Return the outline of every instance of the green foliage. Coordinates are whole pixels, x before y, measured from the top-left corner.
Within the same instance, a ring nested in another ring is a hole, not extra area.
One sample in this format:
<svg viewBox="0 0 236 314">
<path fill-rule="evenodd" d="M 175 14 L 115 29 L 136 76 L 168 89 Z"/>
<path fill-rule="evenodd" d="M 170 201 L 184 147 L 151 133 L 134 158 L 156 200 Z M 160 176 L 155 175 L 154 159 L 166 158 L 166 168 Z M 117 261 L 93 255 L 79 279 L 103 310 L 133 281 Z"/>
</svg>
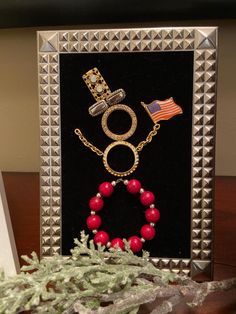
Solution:
<svg viewBox="0 0 236 314">
<path fill-rule="evenodd" d="M 71 250 L 72 256 L 67 258 L 59 255 L 55 255 L 50 258 L 45 258 L 40 261 L 34 251 L 30 257 L 22 256 L 28 265 L 22 267 L 21 273 L 13 277 L 5 278 L 2 272 L 0 272 L 0 313 L 9 314 L 17 313 L 26 310 L 31 310 L 35 313 L 73 313 L 77 306 L 81 313 L 94 313 L 99 312 L 116 313 L 137 313 L 140 304 L 145 303 L 148 295 L 153 292 L 155 288 L 160 287 L 160 283 L 165 284 L 175 279 L 175 275 L 171 273 L 158 270 L 149 260 L 149 254 L 144 251 L 142 257 L 135 256 L 126 241 L 125 246 L 125 252 L 118 249 L 111 249 L 105 252 L 105 247 L 99 246 L 95 248 L 93 241 L 88 242 L 88 235 L 81 231 L 81 240 L 75 239 L 75 248 Z M 77 304 L 74 309 L 73 304 Z M 31 274 L 27 271 L 33 271 Z"/>
</svg>

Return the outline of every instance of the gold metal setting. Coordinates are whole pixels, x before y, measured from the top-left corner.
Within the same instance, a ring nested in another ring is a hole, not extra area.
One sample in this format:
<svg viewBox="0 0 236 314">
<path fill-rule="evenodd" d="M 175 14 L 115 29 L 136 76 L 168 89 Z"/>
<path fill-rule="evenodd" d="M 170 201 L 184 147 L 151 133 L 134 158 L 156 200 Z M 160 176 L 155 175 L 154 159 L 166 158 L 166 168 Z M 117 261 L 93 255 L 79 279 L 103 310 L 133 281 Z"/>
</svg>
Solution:
<svg viewBox="0 0 236 314">
<path fill-rule="evenodd" d="M 115 176 L 121 177 L 126 176 L 134 172 L 138 165 L 139 161 L 139 157 L 138 153 L 136 149 L 133 145 L 128 142 L 124 141 L 117 141 L 112 143 L 105 149 L 105 150 L 103 154 L 103 160 L 104 166 L 108 172 Z M 110 150 L 116 146 L 120 146 L 118 145 L 122 145 L 127 147 L 131 149 L 133 153 L 134 157 L 134 162 L 132 166 L 129 170 L 121 172 L 116 171 L 110 167 L 110 166 L 107 159 L 109 154 Z"/>
<path fill-rule="evenodd" d="M 76 135 L 78 135 L 79 138 L 81 142 L 93 152 L 94 152 L 99 156 L 103 156 L 103 152 L 98 148 L 90 142 L 88 141 L 79 128 L 76 128 L 74 131 Z M 142 151 L 143 147 L 152 141 L 152 138 L 156 135 L 158 130 L 159 130 L 160 126 L 159 124 L 155 124 L 153 127 L 152 132 L 151 130 L 145 140 L 141 141 L 137 146 L 136 148 L 135 148 L 138 153 Z"/>
<path fill-rule="evenodd" d="M 108 109 L 108 105 L 105 99 L 102 99 L 95 103 L 91 106 L 89 107 L 88 111 L 90 115 L 94 117 L 101 114 L 102 113 L 106 110 Z"/>
<path fill-rule="evenodd" d="M 127 106 L 122 104 L 117 104 L 119 105 L 114 105 L 106 110 L 103 115 L 102 118 L 101 122 L 102 128 L 105 134 L 112 139 L 119 141 L 125 140 L 132 136 L 135 131 L 137 127 L 137 118 L 134 112 L 131 108 Z M 120 134 L 116 134 L 110 131 L 108 127 L 107 122 L 108 118 L 112 112 L 116 111 L 120 111 L 118 110 L 122 110 L 128 113 L 131 118 L 131 125 L 130 129 L 126 133 Z"/>
<path fill-rule="evenodd" d="M 87 72 L 82 76 L 84 81 L 92 94 L 96 101 L 99 101 L 107 98 L 107 96 L 111 94 L 111 91 L 106 82 L 97 68 L 95 67 Z"/>
</svg>

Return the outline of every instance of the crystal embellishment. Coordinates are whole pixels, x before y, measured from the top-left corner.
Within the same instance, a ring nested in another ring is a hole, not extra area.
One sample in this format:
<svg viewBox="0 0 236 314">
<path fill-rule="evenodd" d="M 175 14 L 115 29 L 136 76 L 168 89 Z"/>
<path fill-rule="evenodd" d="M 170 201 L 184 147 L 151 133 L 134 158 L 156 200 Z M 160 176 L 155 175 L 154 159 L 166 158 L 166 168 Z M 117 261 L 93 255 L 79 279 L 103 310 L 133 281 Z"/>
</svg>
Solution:
<svg viewBox="0 0 236 314">
<path fill-rule="evenodd" d="M 89 80 L 90 78 L 90 82 L 94 84 L 94 82 L 95 84 L 97 80 L 97 76 L 93 74 L 91 76 L 90 74 Z"/>
<path fill-rule="evenodd" d="M 98 86 L 97 84 L 96 90 L 99 94 L 100 93 L 103 91 L 103 88 L 101 84 L 99 84 Z"/>
</svg>

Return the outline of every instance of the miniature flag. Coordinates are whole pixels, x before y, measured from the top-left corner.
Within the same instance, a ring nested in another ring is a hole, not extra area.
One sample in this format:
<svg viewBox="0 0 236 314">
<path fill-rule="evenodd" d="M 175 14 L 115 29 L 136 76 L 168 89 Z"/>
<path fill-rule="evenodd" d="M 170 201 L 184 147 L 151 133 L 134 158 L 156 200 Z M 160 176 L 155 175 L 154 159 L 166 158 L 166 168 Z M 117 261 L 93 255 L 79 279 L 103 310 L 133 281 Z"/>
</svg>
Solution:
<svg viewBox="0 0 236 314">
<path fill-rule="evenodd" d="M 145 103 L 141 102 L 141 103 L 144 107 L 155 124 L 159 121 L 162 120 L 167 120 L 178 114 L 182 114 L 183 112 L 180 106 L 177 105 L 174 101 L 172 97 L 168 99 L 163 101 L 155 100 L 150 103 L 151 104 L 146 105 Z"/>
</svg>

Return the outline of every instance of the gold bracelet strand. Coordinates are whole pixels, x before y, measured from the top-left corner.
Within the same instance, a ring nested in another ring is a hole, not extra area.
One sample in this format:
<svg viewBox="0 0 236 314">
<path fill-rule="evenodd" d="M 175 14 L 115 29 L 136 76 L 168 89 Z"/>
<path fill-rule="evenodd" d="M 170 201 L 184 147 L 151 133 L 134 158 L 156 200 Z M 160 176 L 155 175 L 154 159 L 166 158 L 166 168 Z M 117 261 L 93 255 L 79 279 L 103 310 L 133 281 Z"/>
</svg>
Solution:
<svg viewBox="0 0 236 314">
<path fill-rule="evenodd" d="M 144 146 L 151 142 L 153 137 L 157 134 L 157 132 L 160 128 L 160 124 L 154 124 L 152 132 L 151 130 L 150 132 L 146 138 L 146 140 L 142 141 L 137 145 L 136 150 L 139 152 L 141 152 Z"/>
<path fill-rule="evenodd" d="M 103 152 L 95 146 L 92 144 L 85 138 L 80 129 L 76 128 L 74 131 L 77 136 L 78 134 L 78 136 L 80 140 L 86 147 L 90 148 L 90 150 L 94 152 L 99 156 L 103 156 Z"/>
<path fill-rule="evenodd" d="M 94 152 L 99 156 L 103 156 L 103 152 L 87 140 L 82 133 L 80 129 L 76 128 L 74 131 L 77 136 L 78 134 L 78 136 L 81 141 L 86 147 L 90 148 L 90 150 Z M 151 142 L 153 137 L 157 134 L 157 132 L 160 128 L 160 124 L 155 124 L 153 127 L 153 129 L 148 135 L 145 140 L 142 141 L 137 145 L 136 150 L 139 152 L 141 152 L 144 146 Z"/>
</svg>

